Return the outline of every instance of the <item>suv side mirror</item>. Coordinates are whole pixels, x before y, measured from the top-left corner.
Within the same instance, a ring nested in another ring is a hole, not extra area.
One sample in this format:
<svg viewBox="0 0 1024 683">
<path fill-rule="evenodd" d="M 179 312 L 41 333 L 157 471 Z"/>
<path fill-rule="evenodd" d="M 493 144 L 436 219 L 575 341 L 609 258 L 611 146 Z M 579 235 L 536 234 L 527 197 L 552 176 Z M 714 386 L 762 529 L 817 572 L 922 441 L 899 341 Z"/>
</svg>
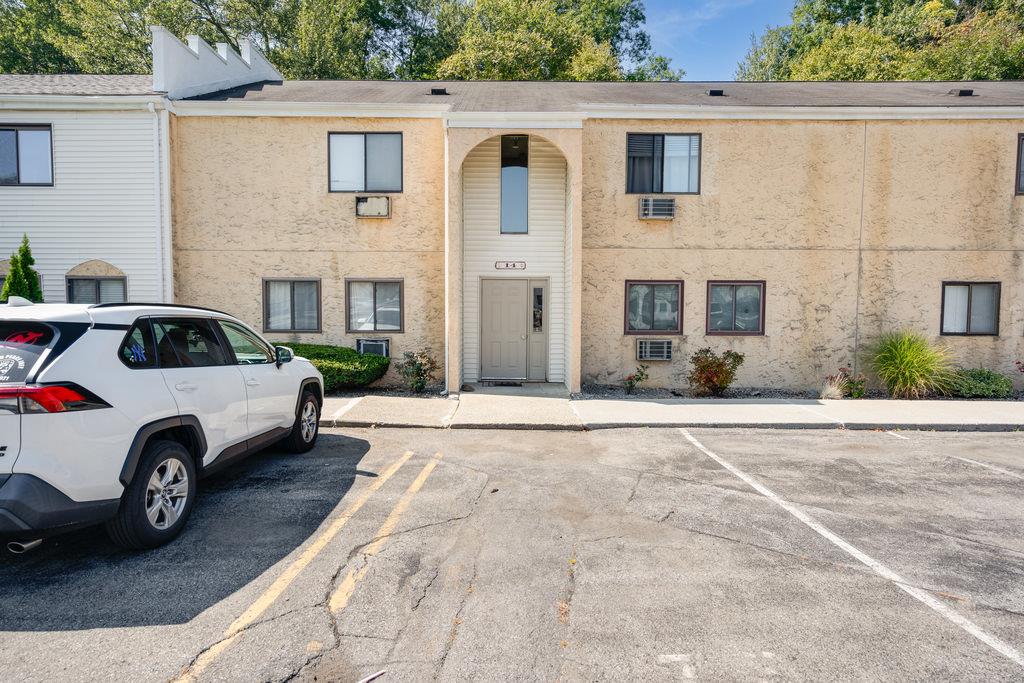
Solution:
<svg viewBox="0 0 1024 683">
<path fill-rule="evenodd" d="M 275 346 L 276 364 L 279 368 L 282 364 L 290 362 L 293 360 L 294 354 L 290 348 L 282 346 Z"/>
</svg>

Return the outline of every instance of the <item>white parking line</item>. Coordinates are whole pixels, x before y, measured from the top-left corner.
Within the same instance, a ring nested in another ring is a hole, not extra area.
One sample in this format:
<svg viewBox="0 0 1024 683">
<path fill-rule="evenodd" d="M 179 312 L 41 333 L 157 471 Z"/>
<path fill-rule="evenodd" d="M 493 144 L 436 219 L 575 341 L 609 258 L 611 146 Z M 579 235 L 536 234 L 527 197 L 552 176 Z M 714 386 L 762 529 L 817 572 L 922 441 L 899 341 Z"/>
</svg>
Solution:
<svg viewBox="0 0 1024 683">
<path fill-rule="evenodd" d="M 885 433 L 896 438 L 906 440 L 911 440 L 907 437 L 892 431 L 886 431 Z"/>
<path fill-rule="evenodd" d="M 1024 475 L 1020 474 L 992 465 L 971 459 L 957 456 L 949 456 L 955 459 L 982 467 L 1005 475 L 1019 479 L 1024 480 Z"/>
<path fill-rule="evenodd" d="M 871 569 L 879 576 L 895 584 L 898 588 L 929 607 L 979 640 L 1020 666 L 1024 668 L 1024 655 L 1009 644 L 989 633 L 927 592 L 910 584 L 907 580 L 857 548 L 818 522 L 796 505 L 782 498 L 747 474 L 709 450 L 685 429 L 679 429 L 684 437 L 700 451 L 774 503 L 788 512 L 827 540 Z"/>
<path fill-rule="evenodd" d="M 365 397 L 363 396 L 352 398 L 352 399 L 332 415 L 331 419 L 335 421 L 341 418 L 346 413 L 352 409 L 358 403 Z"/>
</svg>

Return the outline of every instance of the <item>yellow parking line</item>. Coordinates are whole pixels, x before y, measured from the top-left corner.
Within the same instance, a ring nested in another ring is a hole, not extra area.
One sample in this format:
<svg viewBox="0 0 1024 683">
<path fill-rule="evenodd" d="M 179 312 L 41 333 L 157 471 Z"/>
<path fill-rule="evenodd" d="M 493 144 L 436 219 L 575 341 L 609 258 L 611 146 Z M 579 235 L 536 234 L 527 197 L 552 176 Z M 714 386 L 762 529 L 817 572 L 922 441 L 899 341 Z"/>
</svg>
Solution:
<svg viewBox="0 0 1024 683">
<path fill-rule="evenodd" d="M 362 554 L 366 557 L 366 561 L 358 571 L 350 570 L 342 582 L 331 596 L 329 605 L 332 612 L 339 612 L 345 608 L 353 594 L 358 583 L 364 578 L 370 567 L 370 559 L 380 551 L 395 528 L 414 497 L 422 487 L 443 456 L 441 453 L 437 453 L 432 460 L 427 463 L 413 482 L 399 500 L 375 536 L 375 540 L 365 547 Z"/>
<path fill-rule="evenodd" d="M 178 678 L 174 679 L 175 683 L 182 683 L 196 680 L 210 664 L 238 638 L 239 633 L 259 619 L 284 592 L 295 579 L 330 542 L 365 504 L 375 492 L 381 488 L 413 455 L 413 451 L 407 451 L 372 481 L 370 485 L 308 546 L 295 561 L 290 564 L 265 592 L 258 597 L 229 627 L 217 643 L 202 653 Z"/>
</svg>

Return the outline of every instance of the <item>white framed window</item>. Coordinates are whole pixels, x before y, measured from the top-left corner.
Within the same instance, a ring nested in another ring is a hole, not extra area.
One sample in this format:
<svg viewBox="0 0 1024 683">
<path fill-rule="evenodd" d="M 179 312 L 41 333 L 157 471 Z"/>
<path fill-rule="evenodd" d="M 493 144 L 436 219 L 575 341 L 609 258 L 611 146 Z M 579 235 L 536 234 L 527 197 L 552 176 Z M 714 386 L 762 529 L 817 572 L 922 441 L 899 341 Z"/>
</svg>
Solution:
<svg viewBox="0 0 1024 683">
<path fill-rule="evenodd" d="M 84 304 L 111 303 L 122 303 L 127 301 L 126 290 L 126 277 L 67 277 L 67 303 Z"/>
<path fill-rule="evenodd" d="M 329 146 L 329 192 L 388 192 L 399 193 L 403 191 L 403 133 L 349 133 L 333 132 L 328 134 Z"/>
<path fill-rule="evenodd" d="M 941 334 L 946 335 L 979 336 L 998 336 L 1001 284 L 997 282 L 944 282 L 942 296 Z"/>
<path fill-rule="evenodd" d="M 391 280 L 346 280 L 347 326 L 347 333 L 378 331 L 402 332 L 404 320 L 403 311 L 403 280 L 393 279 Z"/>
<path fill-rule="evenodd" d="M 320 281 L 316 279 L 265 279 L 263 284 L 264 306 L 264 332 L 321 332 L 321 319 Z"/>
<path fill-rule="evenodd" d="M 0 123 L 0 186 L 53 186 L 53 164 L 51 127 L 47 125 L 8 125 Z"/>
</svg>

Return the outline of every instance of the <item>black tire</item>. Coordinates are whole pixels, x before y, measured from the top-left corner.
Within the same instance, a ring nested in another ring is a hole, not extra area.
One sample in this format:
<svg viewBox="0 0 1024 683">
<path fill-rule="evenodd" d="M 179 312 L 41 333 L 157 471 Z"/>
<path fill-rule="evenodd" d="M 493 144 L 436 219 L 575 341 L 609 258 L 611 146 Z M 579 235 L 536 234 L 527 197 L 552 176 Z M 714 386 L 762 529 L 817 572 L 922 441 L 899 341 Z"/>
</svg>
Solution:
<svg viewBox="0 0 1024 683">
<path fill-rule="evenodd" d="M 117 515 L 106 524 L 107 533 L 116 544 L 129 549 L 149 549 L 158 547 L 173 540 L 184 528 L 195 501 L 197 476 L 192 457 L 182 445 L 174 441 L 158 440 L 148 444 L 144 450 L 134 477 L 123 495 Z M 160 494 L 168 504 L 163 507 L 150 489 L 150 483 L 159 468 L 162 474 L 159 478 L 165 478 L 173 468 L 174 475 Z M 146 509 L 154 507 L 155 502 L 157 520 L 152 522 Z M 184 490 L 183 504 L 179 506 L 178 501 L 183 499 L 173 494 Z M 185 482 L 176 476 L 182 473 L 186 476 Z"/>
<path fill-rule="evenodd" d="M 315 393 L 309 389 L 304 389 L 300 399 L 295 422 L 291 431 L 283 443 L 285 448 L 292 453 L 302 453 L 307 452 L 315 446 L 319 433 L 320 405 Z M 312 411 L 313 419 L 311 436 L 308 429 L 303 429 L 304 416 L 308 417 L 310 409 Z"/>
</svg>

